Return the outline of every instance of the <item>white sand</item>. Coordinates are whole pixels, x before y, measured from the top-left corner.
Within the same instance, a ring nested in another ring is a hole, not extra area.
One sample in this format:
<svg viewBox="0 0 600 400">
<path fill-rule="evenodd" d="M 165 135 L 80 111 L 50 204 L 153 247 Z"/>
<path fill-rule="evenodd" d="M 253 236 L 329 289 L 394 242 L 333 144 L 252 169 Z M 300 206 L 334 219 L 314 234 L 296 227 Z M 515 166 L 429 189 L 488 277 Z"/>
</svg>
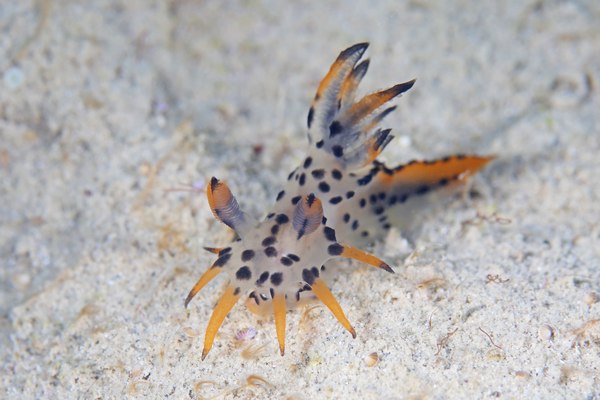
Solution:
<svg viewBox="0 0 600 400">
<path fill-rule="evenodd" d="M 251 2 L 246 6 L 219 6 L 216 2 L 124 0 L 79 2 L 4 2 L 0 6 L 0 294 L 0 398 L 289 398 L 300 399 L 335 398 L 390 399 L 419 398 L 600 398 L 600 388 L 600 282 L 600 3 L 596 1 L 565 2 L 393 1 L 373 3 Z M 287 174 L 303 156 L 306 112 L 317 84 L 340 49 L 362 40 L 370 41 L 371 70 L 361 87 L 365 92 L 417 77 L 417 86 L 398 101 L 399 110 L 385 122 L 400 138 L 388 146 L 385 157 L 390 163 L 463 152 L 499 155 L 497 160 L 472 182 L 476 195 L 454 200 L 444 211 L 430 214 L 408 242 L 396 231 L 372 250 L 397 267 L 395 276 L 342 262 L 332 289 L 359 333 L 354 341 L 324 308 L 289 313 L 286 356 L 278 356 L 273 320 L 259 321 L 238 305 L 225 322 L 207 360 L 200 362 L 202 334 L 223 282 L 211 283 L 185 311 L 182 299 L 213 258 L 200 247 L 223 244 L 230 238 L 224 227 L 214 221 L 202 195 L 164 190 L 202 182 L 214 175 L 226 180 L 247 212 L 264 215 Z M 233 336 L 247 326 L 259 331 L 253 340 L 239 344 Z M 375 351 L 380 360 L 372 367 L 367 358 Z M 263 349 L 248 358 L 247 346 Z"/>
</svg>

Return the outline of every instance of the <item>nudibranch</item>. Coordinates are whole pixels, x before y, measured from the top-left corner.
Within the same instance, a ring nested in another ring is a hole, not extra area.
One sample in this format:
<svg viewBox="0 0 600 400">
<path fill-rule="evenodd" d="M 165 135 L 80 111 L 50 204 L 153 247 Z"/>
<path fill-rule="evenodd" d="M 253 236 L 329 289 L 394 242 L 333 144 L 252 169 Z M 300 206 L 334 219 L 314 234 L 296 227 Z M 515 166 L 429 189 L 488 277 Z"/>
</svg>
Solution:
<svg viewBox="0 0 600 400">
<path fill-rule="evenodd" d="M 326 283 L 327 263 L 338 257 L 355 259 L 387 272 L 394 273 L 387 263 L 357 247 L 382 237 L 394 224 L 402 230 L 403 224 L 431 193 L 459 185 L 493 158 L 471 155 L 457 155 L 431 161 L 414 161 L 390 169 L 375 159 L 392 140 L 391 130 L 379 128 L 379 124 L 396 106 L 382 108 L 385 104 L 410 89 L 416 81 L 412 80 L 367 95 L 356 101 L 356 91 L 369 66 L 369 60 L 360 61 L 369 43 L 358 43 L 341 52 L 319 85 L 307 117 L 309 149 L 301 164 L 288 175 L 286 185 L 276 196 L 275 205 L 262 221 L 255 220 L 242 211 L 227 185 L 213 176 L 206 188 L 209 205 L 216 219 L 233 229 L 238 239 L 223 248 L 206 248 L 217 255 L 217 259 L 200 278 L 188 294 L 184 306 L 209 282 L 225 270 L 231 279 L 213 311 L 206 329 L 202 359 L 206 357 L 212 346 L 216 334 L 228 313 L 242 296 L 247 296 L 246 304 L 255 312 L 273 311 L 280 354 L 284 355 L 285 341 L 286 310 L 315 298 L 324 303 L 342 325 L 354 338 L 357 334 Z"/>
</svg>

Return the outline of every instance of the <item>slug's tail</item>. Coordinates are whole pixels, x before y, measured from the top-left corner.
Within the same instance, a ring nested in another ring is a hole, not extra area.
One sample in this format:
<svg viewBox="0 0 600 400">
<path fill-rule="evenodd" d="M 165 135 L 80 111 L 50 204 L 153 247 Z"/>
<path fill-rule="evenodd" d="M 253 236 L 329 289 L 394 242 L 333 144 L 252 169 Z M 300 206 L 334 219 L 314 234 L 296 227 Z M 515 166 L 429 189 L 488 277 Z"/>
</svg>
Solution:
<svg viewBox="0 0 600 400">
<path fill-rule="evenodd" d="M 393 226 L 405 231 L 410 230 L 420 215 L 425 212 L 430 212 L 427 205 L 434 205 L 443 197 L 455 192 L 466 183 L 469 178 L 495 158 L 492 156 L 457 155 L 431 161 L 415 161 L 390 169 L 379 163 L 375 163 L 377 170 L 371 190 L 370 200 L 376 200 L 370 204 L 373 222 L 385 230 Z M 392 209 L 400 206 L 403 209 Z"/>
<path fill-rule="evenodd" d="M 309 141 L 315 145 L 317 149 L 330 153 L 338 159 L 342 165 L 350 169 L 359 168 L 374 160 L 391 140 L 390 129 L 381 129 L 377 126 L 388 114 L 394 110 L 395 106 L 378 111 L 383 105 L 411 88 L 415 84 L 415 79 L 368 95 L 355 102 L 355 96 L 358 85 L 366 73 L 369 65 L 369 60 L 358 62 L 368 47 L 368 43 L 359 43 L 342 51 L 319 86 L 308 114 Z"/>
<path fill-rule="evenodd" d="M 413 161 L 407 164 L 390 169 L 386 168 L 383 164 L 379 164 L 381 167 L 376 179 L 380 186 L 387 187 L 389 191 L 399 196 L 422 195 L 434 189 L 450 185 L 459 184 L 463 182 L 496 157 L 490 156 L 485 157 L 472 155 L 455 155 L 432 161 Z"/>
<path fill-rule="evenodd" d="M 431 212 L 431 206 L 439 205 L 442 199 L 455 192 L 474 174 L 495 158 L 472 155 L 456 155 L 432 161 L 414 161 L 392 168 L 386 167 L 382 162 L 374 161 L 370 169 L 358 177 L 357 184 L 366 188 L 359 201 L 359 208 L 347 208 L 339 211 L 353 216 L 343 221 L 352 228 L 346 232 L 348 240 L 358 245 L 381 237 L 393 226 L 405 233 L 409 232 L 415 227 L 418 220 L 424 213 Z"/>
</svg>

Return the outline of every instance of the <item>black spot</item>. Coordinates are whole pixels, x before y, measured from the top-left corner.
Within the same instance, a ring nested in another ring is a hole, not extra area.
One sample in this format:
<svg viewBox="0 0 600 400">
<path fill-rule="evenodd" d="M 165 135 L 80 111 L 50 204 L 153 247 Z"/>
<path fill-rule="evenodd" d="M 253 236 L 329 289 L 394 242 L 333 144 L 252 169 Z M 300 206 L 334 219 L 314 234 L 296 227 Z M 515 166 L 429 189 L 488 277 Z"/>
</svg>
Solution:
<svg viewBox="0 0 600 400">
<path fill-rule="evenodd" d="M 276 213 L 270 213 L 267 215 L 267 219 L 268 219 L 272 218 L 275 214 Z"/>
<path fill-rule="evenodd" d="M 389 197 L 388 204 L 391 206 L 396 204 L 397 200 L 397 196 L 393 195 Z"/>
<path fill-rule="evenodd" d="M 455 155 L 455 158 L 458 160 L 462 160 L 466 159 L 466 155 L 462 154 L 459 154 Z"/>
<path fill-rule="evenodd" d="M 259 278 L 256 282 L 256 283 L 258 286 L 262 286 L 263 283 L 266 282 L 269 277 L 269 272 L 266 271 L 262 273 Z"/>
<path fill-rule="evenodd" d="M 341 202 L 344 199 L 340 196 L 336 196 L 332 198 L 328 201 L 332 204 L 335 205 Z"/>
<path fill-rule="evenodd" d="M 319 190 L 325 193 L 329 192 L 330 190 L 330 186 L 324 181 L 322 182 L 320 182 L 318 186 Z"/>
<path fill-rule="evenodd" d="M 369 198 L 370 203 L 373 204 L 377 202 L 377 196 L 375 194 L 371 194 Z"/>
<path fill-rule="evenodd" d="M 391 227 L 392 226 L 388 223 L 387 223 L 383 225 L 383 227 L 385 230 L 389 230 Z"/>
<path fill-rule="evenodd" d="M 236 273 L 236 278 L 240 280 L 248 280 L 251 278 L 252 274 L 250 268 L 247 266 L 242 266 Z"/>
<path fill-rule="evenodd" d="M 342 132 L 343 131 L 343 127 L 340 123 L 339 121 L 333 121 L 330 125 L 329 129 L 330 131 L 330 137 L 332 137 Z"/>
<path fill-rule="evenodd" d="M 272 288 L 269 289 L 269 290 L 271 298 L 273 299 L 275 295 L 274 289 Z"/>
<path fill-rule="evenodd" d="M 324 177 L 325 171 L 322 169 L 316 169 L 312 171 L 311 174 L 315 179 L 321 179 Z"/>
<path fill-rule="evenodd" d="M 383 222 L 387 220 L 388 216 L 387 215 L 383 215 L 378 218 L 379 222 Z"/>
<path fill-rule="evenodd" d="M 420 186 L 416 191 L 417 196 L 418 195 L 422 195 L 427 193 L 430 189 L 427 185 L 422 185 L 424 186 Z"/>
<path fill-rule="evenodd" d="M 218 254 L 220 256 L 224 255 L 230 252 L 231 251 L 231 247 L 228 247 L 221 249 Z"/>
<path fill-rule="evenodd" d="M 295 205 L 300 201 L 301 197 L 302 196 L 296 196 L 292 198 L 291 201 L 292 204 Z"/>
<path fill-rule="evenodd" d="M 446 162 L 450 161 L 451 157 L 449 156 L 447 156 L 439 160 L 442 162 Z"/>
<path fill-rule="evenodd" d="M 210 185 L 211 183 L 211 191 L 217 190 L 216 189 L 219 183 L 219 181 L 216 177 L 212 177 L 211 180 Z"/>
<path fill-rule="evenodd" d="M 326 269 L 326 268 L 323 264 L 321 267 L 321 271 L 325 271 Z"/>
<path fill-rule="evenodd" d="M 337 180 L 341 180 L 343 176 L 341 172 L 339 170 L 335 169 L 334 168 L 331 172 L 333 178 Z"/>
<path fill-rule="evenodd" d="M 363 177 L 357 180 L 357 184 L 360 186 L 363 186 L 369 184 L 372 179 L 372 175 L 370 174 L 368 174 Z"/>
<path fill-rule="evenodd" d="M 288 257 L 293 260 L 293 261 L 298 262 L 300 261 L 300 257 L 295 254 L 294 254 L 291 253 L 286 256 Z"/>
<path fill-rule="evenodd" d="M 328 254 L 334 256 L 336 256 L 342 254 L 344 247 L 341 245 L 337 243 L 333 243 L 335 244 L 331 244 L 328 248 Z"/>
<path fill-rule="evenodd" d="M 312 274 L 316 277 L 319 277 L 319 269 L 315 266 L 311 268 L 311 270 Z"/>
<path fill-rule="evenodd" d="M 264 249 L 264 252 L 267 257 L 276 257 L 277 255 L 277 250 L 273 247 L 271 246 Z"/>
<path fill-rule="evenodd" d="M 281 198 L 283 198 L 285 194 L 285 192 L 286 191 L 282 190 L 278 193 L 276 200 L 277 201 L 281 200 Z"/>
<path fill-rule="evenodd" d="M 290 258 L 283 256 L 285 257 L 281 257 L 280 260 L 281 264 L 285 265 L 286 266 L 290 266 L 294 263 L 293 262 Z"/>
<path fill-rule="evenodd" d="M 342 146 L 338 145 L 336 145 L 332 147 L 332 151 L 335 156 L 338 157 L 342 157 L 343 155 L 343 150 Z"/>
<path fill-rule="evenodd" d="M 324 234 L 327 240 L 332 241 L 336 241 L 336 239 L 335 230 L 329 227 L 325 227 L 324 230 Z"/>
<path fill-rule="evenodd" d="M 240 287 L 236 287 L 233 293 L 236 297 L 240 292 Z"/>
<path fill-rule="evenodd" d="M 244 261 L 248 261 L 252 259 L 255 255 L 255 253 L 253 250 L 247 249 L 249 250 L 244 250 L 241 254 L 241 260 Z"/>
<path fill-rule="evenodd" d="M 343 217 L 343 221 L 346 223 L 348 223 L 350 219 L 350 215 L 349 213 L 345 213 Z"/>
<path fill-rule="evenodd" d="M 295 297 L 296 295 L 296 300 L 297 302 L 300 301 L 300 293 L 301 293 L 299 289 L 297 292 L 296 290 L 296 294 Z"/>
<path fill-rule="evenodd" d="M 289 222 L 289 217 L 285 214 L 278 214 L 276 218 L 276 222 L 279 224 L 284 224 L 288 222 Z"/>
<path fill-rule="evenodd" d="M 402 203 L 406 202 L 409 196 L 406 194 L 402 195 L 399 199 L 399 202 Z"/>
<path fill-rule="evenodd" d="M 366 237 L 369 236 L 369 232 L 367 231 L 362 231 L 361 234 L 362 237 Z"/>
<path fill-rule="evenodd" d="M 374 211 L 375 215 L 379 215 L 383 213 L 386 210 L 382 207 L 376 207 Z"/>
<path fill-rule="evenodd" d="M 364 208 L 366 204 L 366 201 L 363 197 L 359 202 L 359 204 L 360 208 Z"/>
<path fill-rule="evenodd" d="M 294 170 L 288 175 L 287 180 L 290 181 L 292 179 L 296 170 Z"/>
<path fill-rule="evenodd" d="M 276 238 L 273 236 L 268 236 L 270 237 L 266 237 L 262 242 L 262 246 L 266 247 L 270 246 L 276 242 Z"/>
<path fill-rule="evenodd" d="M 386 193 L 384 192 L 380 192 L 378 195 L 379 200 L 384 200 L 386 197 Z"/>
<path fill-rule="evenodd" d="M 312 285 L 314 282 L 315 278 L 311 271 L 308 269 L 304 269 L 302 272 L 302 277 L 305 282 L 309 285 Z"/>
<path fill-rule="evenodd" d="M 314 116 L 314 110 L 312 106 L 311 106 L 308 113 L 307 121 L 307 125 L 310 130 L 312 123 Z"/>
<path fill-rule="evenodd" d="M 273 225 L 271 229 L 271 232 L 274 236 L 275 235 L 279 232 L 279 225 Z"/>
<path fill-rule="evenodd" d="M 327 219 L 324 215 L 322 218 L 322 224 L 325 225 L 327 223 Z"/>
<path fill-rule="evenodd" d="M 441 178 L 443 179 L 440 179 L 438 183 L 440 186 L 444 186 L 448 184 L 449 182 L 450 181 L 446 178 Z"/>
<path fill-rule="evenodd" d="M 355 194 L 355 192 L 353 191 L 348 191 L 346 194 L 346 198 L 349 199 L 351 199 Z"/>
<path fill-rule="evenodd" d="M 305 173 L 302 173 L 299 178 L 299 185 L 302 186 L 304 185 L 306 180 L 306 176 Z"/>
<path fill-rule="evenodd" d="M 305 169 L 309 168 L 312 162 L 312 157 L 307 157 L 304 162 L 303 166 Z"/>
<path fill-rule="evenodd" d="M 322 140 L 318 141 L 316 144 L 316 148 L 320 149 L 321 148 L 323 147 L 324 143 L 324 141 Z"/>
<path fill-rule="evenodd" d="M 359 224 L 358 220 L 354 220 L 354 223 L 353 221 L 351 228 L 352 226 L 352 230 L 357 230 L 359 226 Z"/>
<path fill-rule="evenodd" d="M 231 254 L 226 254 L 222 256 L 221 256 L 217 259 L 213 265 L 213 267 L 221 267 L 225 265 L 227 263 L 231 256 Z"/>
<path fill-rule="evenodd" d="M 282 283 L 283 279 L 283 274 L 278 272 L 279 273 L 276 273 L 272 274 L 270 279 L 272 284 L 275 286 L 279 286 Z"/>
<path fill-rule="evenodd" d="M 249 298 L 255 299 L 254 300 L 257 305 L 261 304 L 259 302 L 259 300 L 255 292 L 254 291 L 250 293 Z"/>
<path fill-rule="evenodd" d="M 307 196 L 307 204 L 309 208 L 312 207 L 313 204 L 316 199 L 315 195 L 312 193 Z"/>
</svg>

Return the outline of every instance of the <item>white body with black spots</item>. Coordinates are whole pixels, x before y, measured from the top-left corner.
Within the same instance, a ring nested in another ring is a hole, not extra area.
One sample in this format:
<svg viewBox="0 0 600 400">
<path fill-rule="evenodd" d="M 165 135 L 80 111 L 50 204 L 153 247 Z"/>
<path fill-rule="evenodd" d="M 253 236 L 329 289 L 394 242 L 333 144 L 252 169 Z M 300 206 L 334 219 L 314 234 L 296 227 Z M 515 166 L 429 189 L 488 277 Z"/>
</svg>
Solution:
<svg viewBox="0 0 600 400">
<path fill-rule="evenodd" d="M 368 95 L 355 102 L 354 98 L 358 84 L 368 69 L 368 60 L 358 63 L 369 44 L 361 43 L 344 50 L 338 57 L 319 86 L 308 116 L 309 151 L 302 164 L 289 174 L 286 185 L 278 194 L 273 209 L 262 222 L 254 221 L 241 211 L 237 202 L 226 185 L 213 177 L 207 187 L 208 201 L 215 217 L 236 231 L 240 239 L 226 247 L 208 249 L 218 254 L 218 258 L 199 280 L 186 298 L 185 305 L 211 280 L 224 270 L 230 274 L 231 281 L 215 308 L 207 327 L 202 358 L 210 351 L 216 333 L 229 311 L 242 296 L 247 296 L 250 308 L 255 311 L 273 310 L 280 351 L 284 355 L 286 309 L 302 303 L 307 297 L 319 299 L 328 307 L 339 321 L 355 337 L 356 333 L 323 279 L 325 264 L 334 257 L 353 258 L 389 272 L 394 272 L 384 261 L 355 247 L 379 238 L 394 225 L 406 223 L 413 217 L 402 208 L 409 202 L 423 198 L 438 189 L 457 185 L 490 161 L 491 157 L 457 155 L 433 161 L 416 161 L 390 169 L 375 159 L 391 140 L 390 129 L 382 129 L 377 126 L 396 106 L 379 111 L 384 104 L 412 87 L 414 80 Z"/>
</svg>

